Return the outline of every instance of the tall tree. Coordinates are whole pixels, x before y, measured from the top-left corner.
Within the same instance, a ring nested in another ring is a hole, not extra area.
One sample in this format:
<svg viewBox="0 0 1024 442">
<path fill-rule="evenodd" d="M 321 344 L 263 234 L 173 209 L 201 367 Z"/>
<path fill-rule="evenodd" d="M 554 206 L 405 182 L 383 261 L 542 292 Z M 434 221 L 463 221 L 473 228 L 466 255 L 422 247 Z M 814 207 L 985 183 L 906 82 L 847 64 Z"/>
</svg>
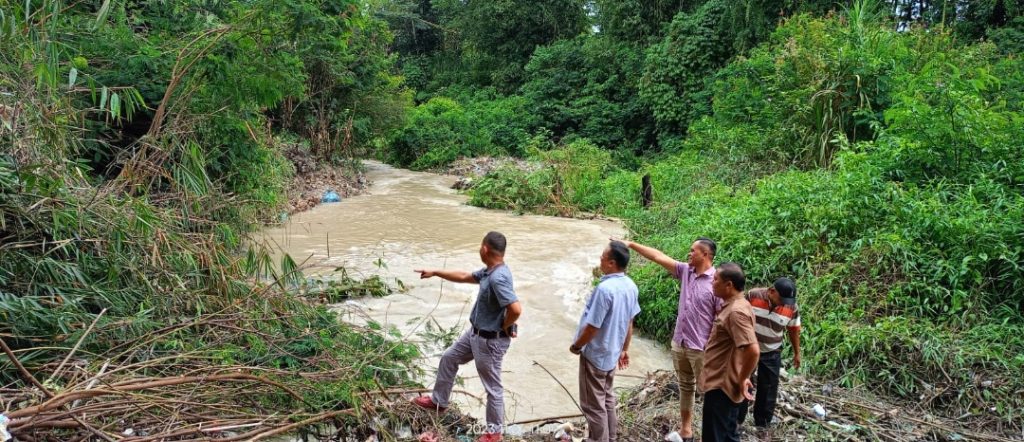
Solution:
<svg viewBox="0 0 1024 442">
<path fill-rule="evenodd" d="M 448 38 L 458 39 L 458 46 L 461 50 L 461 57 L 470 75 L 470 82 L 485 86 L 490 85 L 507 92 L 515 90 L 524 80 L 524 68 L 536 47 L 552 43 L 560 39 L 572 38 L 586 31 L 588 23 L 584 7 L 584 0 L 550 0 L 541 2 L 521 0 L 436 0 L 431 3 L 441 16 L 450 18 Z"/>
<path fill-rule="evenodd" d="M 664 26 L 668 23 L 680 12 L 694 8 L 704 2 L 699 0 L 595 0 L 593 4 L 596 14 L 596 23 L 600 32 L 618 39 L 634 42 L 645 42 L 649 39 L 660 37 Z"/>
</svg>

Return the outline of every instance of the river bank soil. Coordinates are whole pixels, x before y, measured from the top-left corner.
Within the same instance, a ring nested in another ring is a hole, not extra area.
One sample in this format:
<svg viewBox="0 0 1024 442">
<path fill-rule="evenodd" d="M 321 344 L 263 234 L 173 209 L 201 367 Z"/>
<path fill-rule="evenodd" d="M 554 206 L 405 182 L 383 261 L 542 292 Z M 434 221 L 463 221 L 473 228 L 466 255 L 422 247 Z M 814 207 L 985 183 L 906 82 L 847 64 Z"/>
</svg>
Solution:
<svg viewBox="0 0 1024 442">
<path fill-rule="evenodd" d="M 324 194 L 329 190 L 333 190 L 343 199 L 353 196 L 363 194 L 370 185 L 370 181 L 357 161 L 341 164 L 327 164 L 314 158 L 308 150 L 296 145 L 287 148 L 284 152 L 285 156 L 294 166 L 295 174 L 287 190 L 288 201 L 286 210 L 289 215 L 309 210 L 319 205 Z"/>
</svg>

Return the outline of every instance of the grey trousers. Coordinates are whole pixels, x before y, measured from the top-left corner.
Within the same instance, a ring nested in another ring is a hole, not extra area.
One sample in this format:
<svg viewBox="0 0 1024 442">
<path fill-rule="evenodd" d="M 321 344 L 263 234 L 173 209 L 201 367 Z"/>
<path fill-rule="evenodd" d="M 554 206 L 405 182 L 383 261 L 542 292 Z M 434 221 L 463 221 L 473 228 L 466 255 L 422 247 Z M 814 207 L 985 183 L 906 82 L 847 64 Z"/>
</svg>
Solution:
<svg viewBox="0 0 1024 442">
<path fill-rule="evenodd" d="M 502 360 L 510 345 L 511 337 L 488 339 L 473 335 L 471 330 L 466 330 L 453 345 L 446 349 L 439 364 L 438 375 L 432 394 L 433 402 L 442 407 L 448 407 L 452 389 L 459 366 L 474 361 L 478 373 L 487 395 L 486 418 L 489 433 L 501 433 L 503 429 L 504 412 L 503 389 L 501 382 L 501 370 Z"/>
<path fill-rule="evenodd" d="M 588 442 L 615 442 L 617 438 L 616 396 L 612 390 L 615 370 L 605 371 L 599 370 L 581 354 L 580 359 L 579 381 L 580 393 L 580 405 L 588 425 Z"/>
</svg>

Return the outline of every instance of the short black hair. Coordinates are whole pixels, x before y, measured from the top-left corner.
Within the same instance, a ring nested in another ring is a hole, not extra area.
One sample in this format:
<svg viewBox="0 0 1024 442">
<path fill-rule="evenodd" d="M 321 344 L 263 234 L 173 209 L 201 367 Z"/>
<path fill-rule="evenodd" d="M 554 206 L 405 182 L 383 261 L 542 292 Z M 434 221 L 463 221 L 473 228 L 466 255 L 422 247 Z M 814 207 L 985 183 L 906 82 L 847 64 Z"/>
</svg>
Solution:
<svg viewBox="0 0 1024 442">
<path fill-rule="evenodd" d="M 739 291 L 743 291 L 745 288 L 745 276 L 741 267 L 737 263 L 729 262 L 719 266 L 717 273 L 722 280 L 731 282 L 734 288 Z"/>
<path fill-rule="evenodd" d="M 505 252 L 507 243 L 506 238 L 503 234 L 495 231 L 490 231 L 484 236 L 483 242 L 490 250 L 499 255 L 503 256 Z"/>
<path fill-rule="evenodd" d="M 626 269 L 630 260 L 630 252 L 628 247 L 621 241 L 611 241 L 609 245 L 611 258 L 620 269 Z"/>
<path fill-rule="evenodd" d="M 708 238 L 704 237 L 699 237 L 696 241 L 701 244 L 708 248 L 713 258 L 716 254 L 717 250 L 717 244 L 712 240 Z"/>
</svg>

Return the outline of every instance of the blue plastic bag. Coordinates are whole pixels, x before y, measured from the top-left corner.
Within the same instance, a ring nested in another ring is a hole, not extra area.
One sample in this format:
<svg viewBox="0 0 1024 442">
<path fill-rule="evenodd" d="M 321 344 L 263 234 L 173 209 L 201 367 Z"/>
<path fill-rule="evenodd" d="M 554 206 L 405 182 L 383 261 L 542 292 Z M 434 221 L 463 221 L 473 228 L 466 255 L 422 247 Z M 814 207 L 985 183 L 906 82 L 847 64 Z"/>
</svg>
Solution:
<svg viewBox="0 0 1024 442">
<path fill-rule="evenodd" d="M 341 197 L 332 189 L 328 189 L 323 196 L 321 200 L 322 203 L 336 203 L 341 201 Z"/>
</svg>

